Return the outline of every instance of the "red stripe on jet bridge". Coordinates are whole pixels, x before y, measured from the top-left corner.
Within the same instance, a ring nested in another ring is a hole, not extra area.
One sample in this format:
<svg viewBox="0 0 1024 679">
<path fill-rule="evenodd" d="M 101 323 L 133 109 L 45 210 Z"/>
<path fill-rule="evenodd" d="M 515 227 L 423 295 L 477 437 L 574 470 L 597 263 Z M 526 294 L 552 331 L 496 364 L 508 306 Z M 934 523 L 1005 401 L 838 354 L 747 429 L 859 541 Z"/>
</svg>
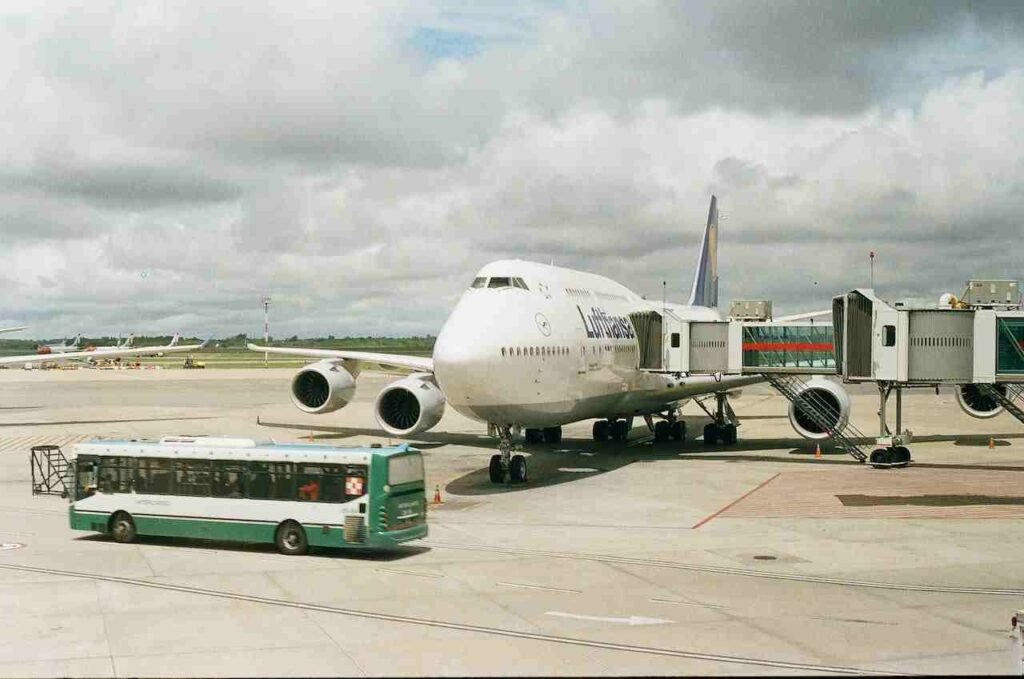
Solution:
<svg viewBox="0 0 1024 679">
<path fill-rule="evenodd" d="M 753 342 L 753 343 L 743 343 L 743 351 L 833 351 L 834 347 L 833 343 L 827 342 L 816 343 L 806 342 Z"/>
</svg>

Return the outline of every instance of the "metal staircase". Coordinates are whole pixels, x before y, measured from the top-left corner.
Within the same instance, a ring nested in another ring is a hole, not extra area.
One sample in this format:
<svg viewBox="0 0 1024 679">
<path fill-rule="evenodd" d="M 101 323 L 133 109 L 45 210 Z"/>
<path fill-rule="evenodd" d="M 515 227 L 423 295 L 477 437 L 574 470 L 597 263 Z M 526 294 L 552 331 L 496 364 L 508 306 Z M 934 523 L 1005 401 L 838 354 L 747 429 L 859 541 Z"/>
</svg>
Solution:
<svg viewBox="0 0 1024 679">
<path fill-rule="evenodd" d="M 1019 421 L 1024 423 L 1024 409 L 1018 404 L 1024 404 L 1024 385 L 1019 384 L 1003 383 L 1002 390 L 991 384 L 979 384 L 977 385 L 982 393 L 997 402 L 1009 413 Z"/>
<path fill-rule="evenodd" d="M 67 496 L 66 476 L 69 464 L 60 447 L 55 445 L 38 445 L 32 447 L 30 455 L 31 473 L 31 486 L 33 495 L 41 494 Z"/>
<path fill-rule="evenodd" d="M 845 452 L 861 463 L 865 462 L 868 456 L 857 443 L 857 439 L 869 438 L 848 422 L 842 428 L 836 428 L 833 421 L 832 410 L 824 400 L 810 391 L 799 391 L 805 382 L 800 378 L 792 375 L 764 373 L 764 377 L 775 389 L 794 404 L 799 398 L 802 411 L 832 439 L 834 447 Z"/>
</svg>

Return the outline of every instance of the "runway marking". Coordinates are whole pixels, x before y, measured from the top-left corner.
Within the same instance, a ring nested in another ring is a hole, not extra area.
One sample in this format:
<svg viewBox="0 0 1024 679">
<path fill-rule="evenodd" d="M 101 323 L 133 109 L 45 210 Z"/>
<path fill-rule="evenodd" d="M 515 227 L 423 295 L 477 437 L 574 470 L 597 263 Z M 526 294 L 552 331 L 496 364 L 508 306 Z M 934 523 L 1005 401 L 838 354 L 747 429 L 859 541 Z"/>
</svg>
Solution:
<svg viewBox="0 0 1024 679">
<path fill-rule="evenodd" d="M 500 581 L 496 584 L 504 586 L 550 591 L 564 593 L 581 594 L 580 590 L 560 588 L 541 585 L 522 583 L 516 583 Z"/>
<path fill-rule="evenodd" d="M 420 572 L 408 570 L 385 568 L 377 568 L 376 570 L 380 572 L 384 572 L 408 575 L 438 579 L 442 579 L 448 577 L 444 574 L 441 574 L 425 572 Z"/>
<path fill-rule="evenodd" d="M 697 529 L 728 510 L 753 494 L 780 476 L 781 472 L 771 477 L 743 495 L 717 511 L 703 519 L 691 528 Z"/>
<path fill-rule="evenodd" d="M 571 468 L 561 467 L 557 469 L 559 472 L 568 473 L 595 473 L 600 470 L 593 468 Z"/>
<path fill-rule="evenodd" d="M 625 618 L 608 617 L 584 615 L 558 611 L 547 611 L 544 615 L 588 621 L 607 622 L 615 624 L 623 624 L 631 626 L 661 624 L 674 624 L 674 620 L 661 619 L 638 616 L 632 616 Z"/>
<path fill-rule="evenodd" d="M 526 555 L 642 566 L 726 575 L 822 584 L 892 590 L 1022 597 L 1024 589 L 1007 589 L 921 585 L 858 580 L 833 577 L 764 571 L 720 566 L 711 566 L 617 556 L 506 548 L 483 545 L 467 545 L 424 541 L 418 544 L 434 549 L 448 549 L 502 553 L 521 556 Z"/>
<path fill-rule="evenodd" d="M 0 568 L 109 582 L 262 604 L 369 619 L 478 633 L 487 635 L 625 652 L 763 667 L 770 667 L 821 673 L 886 676 L 890 673 L 843 666 L 836 666 L 707 653 L 593 640 L 444 621 L 291 601 L 131 578 L 1 563 Z"/>
<path fill-rule="evenodd" d="M 8 543 L 0 543 L 0 551 L 9 551 L 24 548 L 26 545 L 23 543 L 12 542 Z"/>
</svg>

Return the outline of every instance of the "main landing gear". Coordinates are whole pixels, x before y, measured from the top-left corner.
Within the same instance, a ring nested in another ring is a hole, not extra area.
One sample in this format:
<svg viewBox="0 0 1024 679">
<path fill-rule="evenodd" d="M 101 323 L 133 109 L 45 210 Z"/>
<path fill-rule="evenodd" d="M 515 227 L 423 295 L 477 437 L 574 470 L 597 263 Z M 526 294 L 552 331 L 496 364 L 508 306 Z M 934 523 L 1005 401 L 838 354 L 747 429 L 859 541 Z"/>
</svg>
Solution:
<svg viewBox="0 0 1024 679">
<path fill-rule="evenodd" d="M 540 429 L 536 428 L 528 428 L 524 430 L 524 442 L 528 444 L 546 443 L 551 444 L 556 444 L 561 442 L 562 438 L 562 428 L 559 426 L 555 427 L 549 427 Z"/>
<path fill-rule="evenodd" d="M 664 419 L 655 423 L 650 415 L 644 416 L 649 430 L 653 432 L 655 443 L 663 443 L 669 441 L 681 442 L 685 440 L 686 430 L 686 425 L 684 421 L 678 419 L 678 414 L 674 409 L 664 415 Z"/>
<path fill-rule="evenodd" d="M 499 440 L 498 447 L 499 453 L 492 456 L 489 463 L 489 477 L 491 482 L 496 484 L 509 483 L 525 483 L 528 478 L 528 470 L 525 456 L 518 454 L 513 455 L 515 439 L 519 431 L 519 426 L 497 425 L 495 429 Z M 558 430 L 558 437 L 560 441 L 560 428 L 553 428 Z"/>
<path fill-rule="evenodd" d="M 610 440 L 618 442 L 624 442 L 628 440 L 629 433 L 632 427 L 632 417 L 624 419 L 617 419 L 611 418 L 604 420 L 598 420 L 594 422 L 592 433 L 594 441 L 602 442 Z"/>
<path fill-rule="evenodd" d="M 734 445 L 737 441 L 737 418 L 729 403 L 725 393 L 716 393 L 714 397 L 716 401 L 716 407 L 713 413 L 705 406 L 702 400 L 697 400 L 698 405 L 715 421 L 705 425 L 703 433 L 704 446 L 713 446 L 720 443 L 724 445 Z"/>
</svg>

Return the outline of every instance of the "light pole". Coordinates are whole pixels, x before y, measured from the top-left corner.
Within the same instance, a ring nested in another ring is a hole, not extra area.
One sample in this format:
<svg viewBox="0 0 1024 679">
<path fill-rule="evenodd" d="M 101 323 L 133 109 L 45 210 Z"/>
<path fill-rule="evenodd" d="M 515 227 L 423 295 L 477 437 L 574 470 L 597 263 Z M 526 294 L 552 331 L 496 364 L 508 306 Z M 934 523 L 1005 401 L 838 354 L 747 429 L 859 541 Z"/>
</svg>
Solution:
<svg viewBox="0 0 1024 679">
<path fill-rule="evenodd" d="M 264 308 L 264 344 L 266 347 L 269 343 L 269 307 L 271 303 L 271 297 L 268 295 L 263 297 L 262 301 Z M 264 357 L 264 368 L 268 367 L 268 354 L 266 351 Z"/>
</svg>

